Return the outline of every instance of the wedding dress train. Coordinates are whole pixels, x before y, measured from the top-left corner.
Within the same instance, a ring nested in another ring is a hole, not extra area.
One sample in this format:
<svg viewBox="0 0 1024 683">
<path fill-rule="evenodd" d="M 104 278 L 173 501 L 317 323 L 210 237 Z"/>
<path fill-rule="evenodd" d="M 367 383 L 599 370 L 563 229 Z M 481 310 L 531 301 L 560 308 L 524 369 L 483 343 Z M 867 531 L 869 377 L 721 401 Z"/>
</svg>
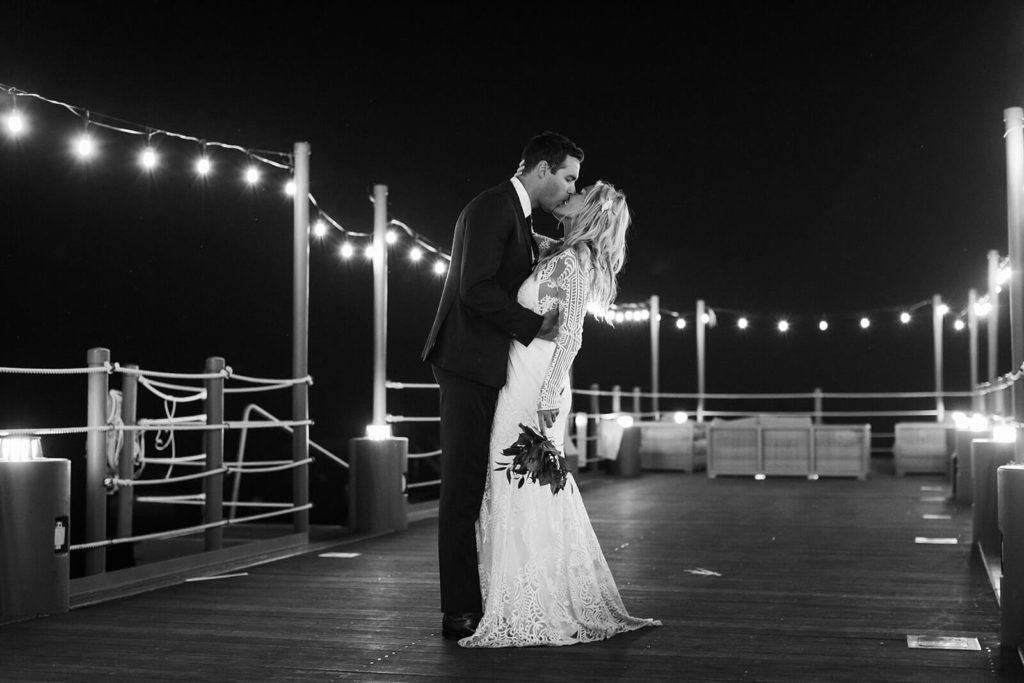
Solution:
<svg viewBox="0 0 1024 683">
<path fill-rule="evenodd" d="M 545 408 L 559 407 L 558 418 L 548 434 L 560 452 L 572 403 L 567 372 L 579 348 L 586 309 L 588 276 L 586 266 L 575 252 L 567 251 L 539 267 L 519 290 L 518 301 L 539 314 L 557 306 L 561 309 L 560 332 L 555 342 L 536 339 L 527 347 L 515 341 L 511 343 L 507 382 L 499 395 L 491 434 L 489 472 L 476 533 L 484 614 L 474 635 L 458 641 L 464 647 L 514 647 L 540 645 L 564 645 L 599 640 L 661 622 L 629 616 L 623 604 L 571 472 L 563 490 L 553 494 L 550 486 L 527 481 L 521 487 L 516 477 L 510 482 L 503 467 L 513 459 L 501 453 L 518 439 L 521 423 L 540 431 L 537 423 L 538 397 Z"/>
</svg>

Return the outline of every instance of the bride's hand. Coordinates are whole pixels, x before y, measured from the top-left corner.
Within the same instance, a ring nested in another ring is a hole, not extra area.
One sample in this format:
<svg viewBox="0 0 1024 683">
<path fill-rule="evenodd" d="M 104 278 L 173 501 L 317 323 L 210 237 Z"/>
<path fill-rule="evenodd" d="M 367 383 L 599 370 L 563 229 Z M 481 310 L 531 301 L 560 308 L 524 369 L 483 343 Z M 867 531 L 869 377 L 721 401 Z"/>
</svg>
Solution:
<svg viewBox="0 0 1024 683">
<path fill-rule="evenodd" d="M 549 428 L 553 426 L 559 412 L 559 409 L 548 409 L 546 410 L 538 410 L 537 412 L 539 425 L 544 428 Z"/>
</svg>

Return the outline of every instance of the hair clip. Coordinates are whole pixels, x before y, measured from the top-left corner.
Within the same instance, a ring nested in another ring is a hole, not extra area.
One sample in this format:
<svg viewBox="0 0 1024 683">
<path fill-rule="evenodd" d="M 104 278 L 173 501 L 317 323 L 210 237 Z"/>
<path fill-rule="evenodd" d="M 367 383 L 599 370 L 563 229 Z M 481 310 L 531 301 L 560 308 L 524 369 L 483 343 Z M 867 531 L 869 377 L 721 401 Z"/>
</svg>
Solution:
<svg viewBox="0 0 1024 683">
<path fill-rule="evenodd" d="M 613 203 L 613 199 L 609 197 L 601 206 L 601 212 L 605 212 L 609 210 Z"/>
</svg>

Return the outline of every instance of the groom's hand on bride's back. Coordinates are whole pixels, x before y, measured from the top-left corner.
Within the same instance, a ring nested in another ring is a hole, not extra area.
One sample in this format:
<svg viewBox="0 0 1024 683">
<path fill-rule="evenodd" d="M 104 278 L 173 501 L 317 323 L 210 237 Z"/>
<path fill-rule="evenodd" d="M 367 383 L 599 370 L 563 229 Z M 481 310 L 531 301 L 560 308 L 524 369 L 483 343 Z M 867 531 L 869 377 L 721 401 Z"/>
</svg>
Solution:
<svg viewBox="0 0 1024 683">
<path fill-rule="evenodd" d="M 550 341 L 554 341 L 558 335 L 560 319 L 559 309 L 556 307 L 543 314 L 543 320 L 540 328 L 535 338 Z"/>
</svg>

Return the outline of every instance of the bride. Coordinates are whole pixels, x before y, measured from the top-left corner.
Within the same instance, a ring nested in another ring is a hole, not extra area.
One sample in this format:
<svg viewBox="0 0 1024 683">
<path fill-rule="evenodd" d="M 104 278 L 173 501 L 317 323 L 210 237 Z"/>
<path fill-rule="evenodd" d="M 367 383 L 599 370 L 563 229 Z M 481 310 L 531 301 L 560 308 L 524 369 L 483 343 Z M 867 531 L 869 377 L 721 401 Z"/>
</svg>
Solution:
<svg viewBox="0 0 1024 683">
<path fill-rule="evenodd" d="M 543 253 L 532 274 L 518 290 L 518 303 L 540 314 L 558 307 L 562 324 L 556 341 L 535 340 L 527 346 L 511 341 L 507 381 L 499 395 L 491 433 L 489 472 L 476 532 L 484 613 L 474 634 L 458 641 L 464 647 L 512 647 L 542 645 L 564 645 L 599 640 L 661 622 L 631 617 L 624 607 L 571 473 L 560 490 L 528 480 L 522 484 L 508 472 L 513 456 L 502 453 L 518 440 L 521 424 L 545 432 L 560 452 L 572 403 L 567 373 L 580 347 L 588 302 L 606 309 L 616 295 L 616 276 L 625 261 L 625 235 L 631 220 L 623 192 L 600 180 L 553 211 L 565 230 L 561 243 L 538 235 Z"/>
</svg>

